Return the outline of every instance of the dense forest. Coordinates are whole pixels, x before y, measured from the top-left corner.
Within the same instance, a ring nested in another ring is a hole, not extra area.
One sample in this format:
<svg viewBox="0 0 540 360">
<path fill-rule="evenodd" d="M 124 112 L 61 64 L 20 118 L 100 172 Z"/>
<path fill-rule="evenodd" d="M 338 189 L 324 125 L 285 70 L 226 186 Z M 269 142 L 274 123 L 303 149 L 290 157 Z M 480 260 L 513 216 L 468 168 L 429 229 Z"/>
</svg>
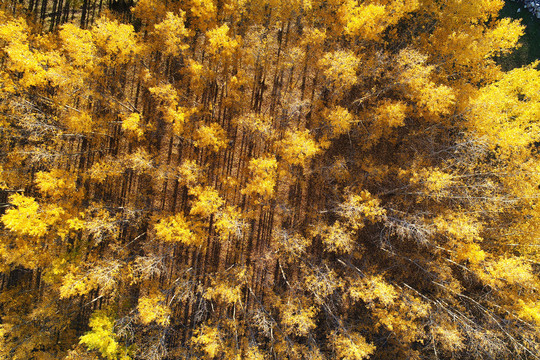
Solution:
<svg viewBox="0 0 540 360">
<path fill-rule="evenodd" d="M 495 60 L 515 49 L 524 30 L 519 22 L 499 16 L 503 0 L 137 0 L 0 0 L 0 359 L 126 360 L 131 359 L 540 359 L 540 74 L 537 62 L 505 72 Z"/>
</svg>

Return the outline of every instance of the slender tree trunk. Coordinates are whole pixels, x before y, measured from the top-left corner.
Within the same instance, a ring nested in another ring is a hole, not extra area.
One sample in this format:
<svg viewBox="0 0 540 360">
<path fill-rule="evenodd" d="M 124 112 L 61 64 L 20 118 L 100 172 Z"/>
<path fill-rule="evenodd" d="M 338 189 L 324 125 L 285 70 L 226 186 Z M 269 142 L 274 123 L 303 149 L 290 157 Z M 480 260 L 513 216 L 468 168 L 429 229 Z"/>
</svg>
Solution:
<svg viewBox="0 0 540 360">
<path fill-rule="evenodd" d="M 40 18 L 40 22 L 43 24 L 46 17 L 46 13 L 48 2 L 47 0 L 42 0 L 41 11 Z"/>
<path fill-rule="evenodd" d="M 33 0 L 29 0 L 28 8 L 27 8 L 29 13 L 32 13 L 34 10 L 34 3 L 37 1 Z"/>
<path fill-rule="evenodd" d="M 64 23 L 68 21 L 69 19 L 70 8 L 71 2 L 70 0 L 66 0 L 64 7 L 63 14 L 61 21 L 61 23 Z"/>
<path fill-rule="evenodd" d="M 56 12 L 58 4 L 58 0 L 53 0 L 53 5 L 50 18 L 51 18 L 49 27 L 49 31 L 52 31 L 54 28 L 55 24 Z"/>
<path fill-rule="evenodd" d="M 86 20 L 88 8 L 88 1 L 90 0 L 84 0 L 81 12 L 81 16 L 80 23 L 81 28 L 86 28 Z"/>
<path fill-rule="evenodd" d="M 55 23 L 55 26 L 59 26 L 61 23 L 61 21 L 63 10 L 64 1 L 63 0 L 59 0 L 58 9 L 57 7 L 56 16 L 53 18 L 56 20 L 52 21 Z"/>
</svg>

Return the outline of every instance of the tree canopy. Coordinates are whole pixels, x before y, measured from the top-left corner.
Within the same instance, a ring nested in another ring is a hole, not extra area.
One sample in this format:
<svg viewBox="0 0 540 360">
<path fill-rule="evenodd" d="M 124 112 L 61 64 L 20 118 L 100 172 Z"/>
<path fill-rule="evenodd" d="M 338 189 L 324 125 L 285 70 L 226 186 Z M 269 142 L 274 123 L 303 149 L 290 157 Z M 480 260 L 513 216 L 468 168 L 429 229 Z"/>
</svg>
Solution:
<svg viewBox="0 0 540 360">
<path fill-rule="evenodd" d="M 0 1 L 0 357 L 7 359 L 449 359 L 538 359 L 540 355 L 540 152 L 540 75 L 537 62 L 505 73 L 494 59 L 513 50 L 524 30 L 518 22 L 497 17 L 504 0 L 461 1 L 413 0 L 183 0 L 93 1 Z"/>
</svg>

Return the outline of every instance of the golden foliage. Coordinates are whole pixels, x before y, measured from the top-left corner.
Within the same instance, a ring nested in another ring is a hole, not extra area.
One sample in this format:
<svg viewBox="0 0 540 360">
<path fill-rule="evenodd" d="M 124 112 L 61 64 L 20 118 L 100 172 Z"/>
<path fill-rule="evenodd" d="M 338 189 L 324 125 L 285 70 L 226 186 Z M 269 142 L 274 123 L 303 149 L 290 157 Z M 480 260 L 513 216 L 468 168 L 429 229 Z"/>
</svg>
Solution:
<svg viewBox="0 0 540 360">
<path fill-rule="evenodd" d="M 110 20 L 103 18 L 99 18 L 91 31 L 94 41 L 102 60 L 106 65 L 110 65 L 114 63 L 126 63 L 133 60 L 134 55 L 140 52 L 140 48 L 138 45 L 133 27 L 131 25 L 121 24 L 114 20 Z"/>
<path fill-rule="evenodd" d="M 117 341 L 116 336 L 113 330 L 114 328 L 114 324 L 111 318 L 107 316 L 104 312 L 95 312 L 92 316 L 89 324 L 92 330 L 88 332 L 80 338 L 80 343 L 86 345 L 91 350 L 97 350 L 104 357 L 109 360 L 129 360 L 128 350 Z"/>
<path fill-rule="evenodd" d="M 178 1 L 141 0 L 132 5 L 112 1 L 107 11 L 90 1 L 50 2 L 40 10 L 36 1 L 3 3 L 0 15 L 0 357 L 18 359 L 161 359 L 165 358 L 282 359 L 366 359 L 483 358 L 510 359 L 535 357 L 540 351 L 539 282 L 537 265 L 540 261 L 539 151 L 540 83 L 538 63 L 504 72 L 494 57 L 512 51 L 524 29 L 518 22 L 498 17 L 504 1 L 334 0 L 285 1 L 207 0 Z"/>
<path fill-rule="evenodd" d="M 154 226 L 157 238 L 167 242 L 180 242 L 186 245 L 199 245 L 200 241 L 196 235 L 191 229 L 189 223 L 181 213 L 169 216 L 165 218 L 160 219 Z"/>
<path fill-rule="evenodd" d="M 186 29 L 184 25 L 185 13 L 182 11 L 177 15 L 171 12 L 167 12 L 163 21 L 154 26 L 154 34 L 164 42 L 164 48 L 163 50 L 165 54 L 170 55 L 179 56 L 180 52 L 185 50 L 190 46 L 184 43 L 184 38 L 190 34 L 188 29 Z"/>
<path fill-rule="evenodd" d="M 352 252 L 355 244 L 354 233 L 347 229 L 343 224 L 337 221 L 331 226 L 322 226 L 322 228 L 316 229 L 315 234 L 320 235 L 323 243 L 327 251 L 334 252 L 340 254 L 347 254 Z"/>
<path fill-rule="evenodd" d="M 351 128 L 356 122 L 355 117 L 346 109 L 340 106 L 336 106 L 336 107 L 329 111 L 326 117 L 328 122 L 331 127 L 333 135 L 338 136 L 348 132 Z"/>
<path fill-rule="evenodd" d="M 344 359 L 359 360 L 367 358 L 374 352 L 375 346 L 367 342 L 364 337 L 357 333 L 349 333 L 341 334 L 334 332 L 330 336 L 331 340 L 337 359 Z"/>
<path fill-rule="evenodd" d="M 204 325 L 195 331 L 191 341 L 196 347 L 200 348 L 209 359 L 212 359 L 219 355 L 222 351 L 222 345 L 219 331 L 216 327 Z"/>
<path fill-rule="evenodd" d="M 382 220 L 386 214 L 386 210 L 380 206 L 380 200 L 374 197 L 366 190 L 361 190 L 359 194 L 349 194 L 346 201 L 340 204 L 338 213 L 344 218 L 353 229 L 361 229 L 364 225 L 365 220 L 372 222 L 376 222 Z"/>
<path fill-rule="evenodd" d="M 246 187 L 242 189 L 242 193 L 248 195 L 257 195 L 266 200 L 270 199 L 274 194 L 274 189 L 276 185 L 277 169 L 277 160 L 273 157 L 263 157 L 259 158 L 250 159 L 248 168 L 252 178 L 247 182 Z"/>
<path fill-rule="evenodd" d="M 326 53 L 319 62 L 319 65 L 324 69 L 324 73 L 328 80 L 335 85 L 337 91 L 338 90 L 345 91 L 357 83 L 356 71 L 358 66 L 360 65 L 360 60 L 352 51 L 346 50 L 337 50 L 337 51 Z"/>
<path fill-rule="evenodd" d="M 130 132 L 137 136 L 139 140 L 144 136 L 144 130 L 142 127 L 140 115 L 137 113 L 131 113 L 123 119 L 122 124 L 122 129 L 126 131 Z"/>
<path fill-rule="evenodd" d="M 225 132 L 218 123 L 211 123 L 209 126 L 205 125 L 201 126 L 196 132 L 194 136 L 195 141 L 194 144 L 199 147 L 209 148 L 212 152 L 218 152 L 223 149 L 227 146 L 227 141 Z"/>
<path fill-rule="evenodd" d="M 307 336 L 314 330 L 316 326 L 314 318 L 317 313 L 317 309 L 312 306 L 308 307 L 295 300 L 291 299 L 281 305 L 281 321 L 285 332 L 290 335 L 303 336 Z"/>
<path fill-rule="evenodd" d="M 385 5 L 371 4 L 356 6 L 355 1 L 347 1 L 341 8 L 340 10 L 347 18 L 345 29 L 346 34 L 351 35 L 360 36 L 367 40 L 376 40 L 381 32 L 385 30 L 387 24 L 385 20 L 388 16 Z"/>
<path fill-rule="evenodd" d="M 216 217 L 216 221 L 214 225 L 222 240 L 225 241 L 231 236 L 240 238 L 245 226 L 243 221 L 241 212 L 233 206 L 227 206 L 224 210 L 218 213 Z"/>
<path fill-rule="evenodd" d="M 154 295 L 139 297 L 138 304 L 137 308 L 139 313 L 139 317 L 140 321 L 144 324 L 148 324 L 154 322 L 162 326 L 166 326 L 169 324 L 171 312 L 169 308 L 164 304 L 165 300 L 164 296 L 157 294 L 152 294 Z"/>
<path fill-rule="evenodd" d="M 320 152 L 320 148 L 310 135 L 308 130 L 302 131 L 287 131 L 284 138 L 280 143 L 280 152 L 287 163 L 294 165 L 306 166 L 308 160 Z"/>
<path fill-rule="evenodd" d="M 352 284 L 349 290 L 349 294 L 352 299 L 356 301 L 361 300 L 370 305 L 372 305 L 376 302 L 381 304 L 385 307 L 392 305 L 397 298 L 399 294 L 395 287 L 385 281 L 382 276 L 373 276 L 364 278 Z"/>
<path fill-rule="evenodd" d="M 2 222 L 6 228 L 20 235 L 25 235 L 41 237 L 46 235 L 50 225 L 54 224 L 62 214 L 63 210 L 54 206 L 46 208 L 43 212 L 34 198 L 25 196 L 21 194 L 14 194 L 10 196 L 10 202 L 15 208 L 9 208 L 1 218 Z"/>
<path fill-rule="evenodd" d="M 225 58 L 231 57 L 239 46 L 239 38 L 231 38 L 228 34 L 230 30 L 228 24 L 224 24 L 217 28 L 209 30 L 207 34 L 209 46 L 209 50 L 212 54 L 217 55 L 218 53 Z"/>
<path fill-rule="evenodd" d="M 189 190 L 190 194 L 195 196 L 196 200 L 194 201 L 190 211 L 190 215 L 198 215 L 204 218 L 206 218 L 213 214 L 217 212 L 220 207 L 224 204 L 224 200 L 220 197 L 218 191 L 210 187 L 202 187 L 198 186 Z"/>
</svg>

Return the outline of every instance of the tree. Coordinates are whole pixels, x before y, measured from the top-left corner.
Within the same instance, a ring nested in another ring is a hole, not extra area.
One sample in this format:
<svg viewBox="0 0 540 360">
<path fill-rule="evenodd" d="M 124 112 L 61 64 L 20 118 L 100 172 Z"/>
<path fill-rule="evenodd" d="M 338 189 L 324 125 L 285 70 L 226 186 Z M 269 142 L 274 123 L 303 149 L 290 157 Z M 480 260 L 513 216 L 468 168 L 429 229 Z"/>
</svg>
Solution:
<svg viewBox="0 0 540 360">
<path fill-rule="evenodd" d="M 3 1 L 0 13 L 0 309 L 2 319 L 0 353 L 4 358 L 23 359 L 131 358 L 418 359 L 537 358 L 540 351 L 538 220 L 540 77 L 537 63 L 504 73 L 494 58 L 514 48 L 523 29 L 517 22 L 497 18 L 503 0 L 474 2 L 421 0 L 233 1 L 196 0 L 181 2 L 146 0 L 93 17 L 98 3 L 52 3 L 42 2 L 40 21 L 30 15 L 38 9 L 37 0 L 26 3 Z"/>
</svg>

